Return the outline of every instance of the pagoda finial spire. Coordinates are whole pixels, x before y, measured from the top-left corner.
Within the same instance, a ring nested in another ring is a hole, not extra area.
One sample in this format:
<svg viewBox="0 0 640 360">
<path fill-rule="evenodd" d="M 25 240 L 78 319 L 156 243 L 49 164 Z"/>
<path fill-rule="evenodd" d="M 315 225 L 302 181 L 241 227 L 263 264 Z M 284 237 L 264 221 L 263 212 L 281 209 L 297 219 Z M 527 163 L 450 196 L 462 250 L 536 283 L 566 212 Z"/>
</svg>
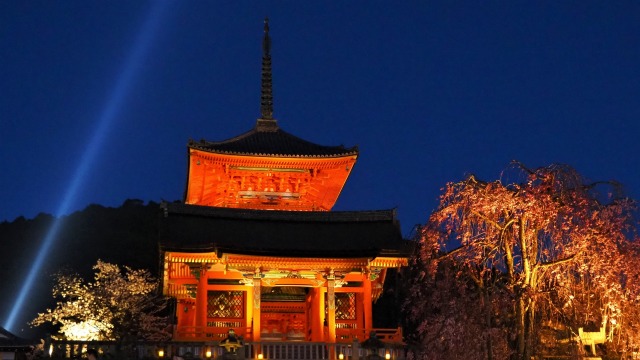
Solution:
<svg viewBox="0 0 640 360">
<path fill-rule="evenodd" d="M 262 67 L 261 88 L 261 120 L 273 120 L 273 106 L 272 83 L 271 58 L 270 52 L 271 48 L 271 40 L 269 36 L 269 27 L 268 18 L 265 18 L 264 23 L 264 34 L 262 46 L 263 48 Z"/>
</svg>

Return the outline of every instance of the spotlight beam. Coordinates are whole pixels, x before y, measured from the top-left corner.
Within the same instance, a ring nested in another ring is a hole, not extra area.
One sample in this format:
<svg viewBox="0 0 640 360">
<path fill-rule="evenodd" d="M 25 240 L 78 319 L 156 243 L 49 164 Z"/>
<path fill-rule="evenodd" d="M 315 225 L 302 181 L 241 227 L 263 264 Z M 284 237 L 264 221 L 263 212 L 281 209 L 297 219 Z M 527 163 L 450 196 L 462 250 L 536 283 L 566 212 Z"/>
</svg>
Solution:
<svg viewBox="0 0 640 360">
<path fill-rule="evenodd" d="M 62 218 L 68 211 L 79 190 L 82 186 L 91 167 L 93 161 L 103 144 L 111 126 L 123 105 L 130 90 L 136 74 L 147 54 L 157 29 L 166 10 L 171 1 L 153 1 L 151 9 L 134 42 L 129 56 L 123 66 L 122 70 L 115 83 L 112 91 L 97 122 L 97 126 L 81 157 L 73 176 L 55 215 L 55 219 L 44 239 L 19 292 L 3 326 L 10 331 L 15 331 L 14 327 L 18 316 L 21 312 L 23 305 L 28 294 L 31 290 L 36 277 L 39 273 L 45 259 L 56 239 L 62 225 Z"/>
</svg>

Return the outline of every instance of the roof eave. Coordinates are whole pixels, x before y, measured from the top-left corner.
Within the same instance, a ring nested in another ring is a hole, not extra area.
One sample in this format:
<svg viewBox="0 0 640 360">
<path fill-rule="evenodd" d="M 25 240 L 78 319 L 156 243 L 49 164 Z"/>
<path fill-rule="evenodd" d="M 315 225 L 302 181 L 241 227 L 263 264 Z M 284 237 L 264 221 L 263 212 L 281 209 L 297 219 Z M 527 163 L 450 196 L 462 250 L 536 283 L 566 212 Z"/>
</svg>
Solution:
<svg viewBox="0 0 640 360">
<path fill-rule="evenodd" d="M 287 158 L 318 158 L 322 159 L 327 158 L 338 158 L 354 156 L 358 156 L 359 154 L 357 147 L 355 147 L 348 149 L 343 153 L 331 154 L 313 154 L 309 155 L 301 154 L 290 154 L 268 153 L 241 152 L 229 151 L 225 151 L 212 149 L 206 146 L 200 146 L 195 143 L 188 144 L 188 148 L 213 154 L 228 155 L 241 156 L 264 157 Z"/>
</svg>

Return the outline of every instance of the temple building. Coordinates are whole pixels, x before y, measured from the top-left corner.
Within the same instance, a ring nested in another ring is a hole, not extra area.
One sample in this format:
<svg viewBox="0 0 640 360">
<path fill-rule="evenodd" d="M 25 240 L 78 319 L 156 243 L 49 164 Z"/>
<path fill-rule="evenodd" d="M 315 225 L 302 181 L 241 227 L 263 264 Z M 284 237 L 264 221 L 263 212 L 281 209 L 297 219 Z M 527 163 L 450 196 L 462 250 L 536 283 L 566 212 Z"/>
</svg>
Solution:
<svg viewBox="0 0 640 360">
<path fill-rule="evenodd" d="M 0 327 L 0 359 L 5 360 L 18 360 L 27 359 L 32 351 L 36 346 L 36 342 L 21 338 Z"/>
<path fill-rule="evenodd" d="M 335 343 L 366 339 L 374 329 L 382 341 L 402 342 L 401 329 L 375 329 L 371 305 L 381 296 L 389 269 L 396 269 L 407 265 L 408 251 L 394 210 L 358 211 L 331 211 L 359 156 L 357 147 L 323 146 L 302 139 L 284 131 L 273 116 L 272 81 L 269 28 L 265 20 L 262 64 L 261 115 L 252 129 L 236 137 L 222 141 L 189 141 L 188 146 L 188 174 L 184 203 L 163 203 L 160 236 L 160 254 L 164 294 L 176 298 L 174 340 L 192 340 L 217 341 L 223 339 L 231 328 L 247 342 L 284 341 L 301 341 Z"/>
</svg>

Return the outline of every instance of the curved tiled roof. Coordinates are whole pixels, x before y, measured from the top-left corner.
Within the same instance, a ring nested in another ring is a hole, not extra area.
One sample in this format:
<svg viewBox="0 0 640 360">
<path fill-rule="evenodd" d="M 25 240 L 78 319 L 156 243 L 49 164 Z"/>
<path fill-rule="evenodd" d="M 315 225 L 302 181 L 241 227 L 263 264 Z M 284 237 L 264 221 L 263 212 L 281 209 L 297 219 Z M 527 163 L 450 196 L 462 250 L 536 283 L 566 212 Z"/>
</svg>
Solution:
<svg viewBox="0 0 640 360">
<path fill-rule="evenodd" d="M 326 146 L 320 145 L 301 139 L 282 130 L 278 127 L 275 120 L 265 120 L 259 119 L 255 128 L 245 133 L 230 139 L 218 142 L 214 142 L 202 140 L 200 142 L 190 141 L 188 145 L 191 148 L 209 152 L 226 154 L 241 155 L 266 156 L 297 157 L 339 157 L 358 154 L 357 146 L 351 148 L 347 148 L 343 146 Z"/>
<path fill-rule="evenodd" d="M 11 333 L 7 330 L 1 327 L 0 328 L 0 352 L 3 351 L 14 352 L 21 349 L 28 349 L 36 345 L 37 342 L 26 339 L 21 338 Z"/>
<path fill-rule="evenodd" d="M 160 245 L 163 250 L 192 252 L 209 251 L 237 252 L 243 254 L 254 254 L 286 256 L 348 258 L 355 257 L 398 256 L 408 256 L 410 249 L 407 241 L 403 240 L 394 210 L 325 212 L 285 211 L 271 210 L 267 211 L 240 209 L 219 208 L 171 203 L 164 203 L 160 206 L 163 212 L 160 235 Z"/>
</svg>

